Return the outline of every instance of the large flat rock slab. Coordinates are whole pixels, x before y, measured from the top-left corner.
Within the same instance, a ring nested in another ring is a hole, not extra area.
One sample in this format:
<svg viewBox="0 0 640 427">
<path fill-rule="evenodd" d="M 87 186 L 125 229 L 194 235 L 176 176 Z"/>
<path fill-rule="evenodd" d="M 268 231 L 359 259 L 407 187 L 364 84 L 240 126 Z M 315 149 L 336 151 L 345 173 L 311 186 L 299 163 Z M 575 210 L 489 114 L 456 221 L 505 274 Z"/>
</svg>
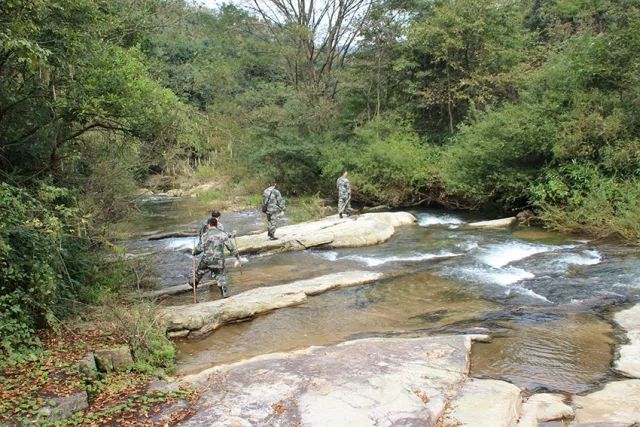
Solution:
<svg viewBox="0 0 640 427">
<path fill-rule="evenodd" d="M 332 216 L 316 221 L 306 222 L 278 228 L 276 232 L 277 240 L 269 240 L 266 233 L 241 236 L 237 238 L 238 250 L 244 254 L 250 254 L 264 252 L 278 252 L 299 250 L 322 247 L 330 248 L 357 247 L 368 246 L 383 243 L 395 234 L 397 227 L 416 222 L 416 218 L 408 212 L 381 212 L 377 213 L 369 213 L 342 219 L 337 216 Z"/>
<path fill-rule="evenodd" d="M 226 324 L 243 320 L 247 320 L 259 314 L 264 313 L 280 308 L 301 304 L 310 296 L 316 295 L 329 290 L 371 283 L 383 277 L 381 273 L 362 271 L 347 271 L 294 282 L 287 284 L 253 289 L 224 299 L 203 303 L 163 308 L 161 314 L 166 323 L 169 335 L 176 337 L 195 337 L 202 336 Z"/>
<path fill-rule="evenodd" d="M 469 223 L 467 225 L 468 227 L 479 228 L 507 228 L 517 223 L 517 219 L 514 215 L 514 217 L 510 217 L 506 218 L 491 220 L 481 221 Z"/>
<path fill-rule="evenodd" d="M 629 343 L 620 347 L 620 356 L 614 366 L 616 370 L 630 377 L 640 378 L 640 304 L 638 304 L 629 309 L 621 311 L 615 314 L 614 319 L 620 326 L 626 330 Z"/>
<path fill-rule="evenodd" d="M 522 401 L 519 388 L 509 383 L 497 380 L 481 379 L 472 379 L 465 383 L 453 398 L 443 425 L 450 426 L 491 427 L 515 427 L 520 416 Z"/>
<path fill-rule="evenodd" d="M 518 423 L 518 427 L 538 427 L 543 422 L 555 420 L 574 418 L 574 410 L 564 402 L 565 398 L 563 395 L 551 393 L 540 393 L 529 397 L 522 407 L 522 414 Z"/>
<path fill-rule="evenodd" d="M 640 424 L 640 380 L 626 380 L 607 383 L 603 389 L 584 396 L 574 396 L 573 402 L 576 408 L 575 413 L 575 419 L 572 425 L 605 426 L 630 426 Z"/>
<path fill-rule="evenodd" d="M 448 396 L 454 393 L 467 378 L 472 335 L 455 335 L 417 338 L 376 338 L 357 340 L 326 347 L 312 347 L 301 351 L 261 356 L 233 364 L 216 367 L 184 379 L 180 382 L 203 387 L 194 416 L 181 424 L 189 426 L 350 426 L 434 426 L 447 406 Z"/>
</svg>

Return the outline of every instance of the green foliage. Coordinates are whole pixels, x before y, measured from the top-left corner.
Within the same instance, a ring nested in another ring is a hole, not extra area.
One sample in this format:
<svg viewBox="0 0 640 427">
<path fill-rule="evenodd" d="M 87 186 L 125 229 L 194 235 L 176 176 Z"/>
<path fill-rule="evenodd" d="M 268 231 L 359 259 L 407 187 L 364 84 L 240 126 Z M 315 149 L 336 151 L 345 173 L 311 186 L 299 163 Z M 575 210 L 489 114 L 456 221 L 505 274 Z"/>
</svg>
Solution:
<svg viewBox="0 0 640 427">
<path fill-rule="evenodd" d="M 305 194 L 317 187 L 317 180 L 320 173 L 319 159 L 320 153 L 317 146 L 307 141 L 294 137 L 268 137 L 264 136 L 262 146 L 249 156 L 253 170 L 266 182 L 273 179 L 277 180 L 291 194 Z"/>
<path fill-rule="evenodd" d="M 170 374 L 174 368 L 175 354 L 175 344 L 167 338 L 165 325 L 155 305 L 141 301 L 134 305 L 115 305 L 104 310 L 105 319 L 113 325 L 113 333 L 123 338 L 132 350 L 136 365 L 136 369 L 142 372 L 154 372 L 159 369 Z"/>
<path fill-rule="evenodd" d="M 333 210 L 323 205 L 323 201 L 317 193 L 316 195 L 292 198 L 287 200 L 287 215 L 291 222 L 292 223 L 297 223 L 319 219 L 326 215 L 328 211 Z"/>
<path fill-rule="evenodd" d="M 513 105 L 487 114 L 478 120 L 461 127 L 459 132 L 441 156 L 439 166 L 439 175 L 450 198 L 453 198 L 472 207 L 479 207 L 495 201 L 507 208 L 515 208 L 527 202 L 529 186 L 537 177 L 541 168 L 551 158 L 553 146 L 558 136 L 558 127 L 544 112 L 526 105 Z"/>
<path fill-rule="evenodd" d="M 541 217 L 548 226 L 564 231 L 586 233 L 601 237 L 616 234 L 629 241 L 640 243 L 640 181 L 636 179 L 631 181 L 622 181 L 601 175 L 595 166 L 575 164 L 565 166 L 560 171 L 552 170 L 546 174 L 544 183 L 539 184 L 534 188 L 532 200 L 541 211 Z"/>
<path fill-rule="evenodd" d="M 25 191 L 4 183 L 0 187 L 0 263 L 3 273 L 0 279 L 0 328 L 2 339 L 2 351 L 6 354 L 23 350 L 38 343 L 32 338 L 35 329 L 55 323 L 75 313 L 85 304 L 95 303 L 108 296 L 118 292 L 122 283 L 130 282 L 130 273 L 123 262 L 106 262 L 101 255 L 88 251 L 93 244 L 86 236 L 88 225 L 86 217 L 80 216 L 77 208 L 69 208 L 74 199 L 69 190 L 51 186 L 41 186 L 38 199 L 30 195 Z"/>
<path fill-rule="evenodd" d="M 339 142 L 325 147 L 323 151 L 323 176 L 333 184 L 343 169 L 347 169 L 352 177 L 353 199 L 370 203 L 381 203 L 395 206 L 419 197 L 419 190 L 427 186 L 427 150 L 421 143 L 416 133 L 407 125 L 397 121 L 395 117 L 373 120 L 355 130 L 352 142 L 348 143 Z"/>
</svg>

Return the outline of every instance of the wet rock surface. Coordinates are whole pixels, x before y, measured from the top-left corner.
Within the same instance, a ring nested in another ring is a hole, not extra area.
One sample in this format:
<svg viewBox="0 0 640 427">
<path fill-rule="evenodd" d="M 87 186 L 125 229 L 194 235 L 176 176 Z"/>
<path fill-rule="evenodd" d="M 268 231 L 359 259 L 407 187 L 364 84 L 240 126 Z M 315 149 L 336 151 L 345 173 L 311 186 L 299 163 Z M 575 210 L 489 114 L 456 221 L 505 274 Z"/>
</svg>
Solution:
<svg viewBox="0 0 640 427">
<path fill-rule="evenodd" d="M 457 335 L 406 339 L 375 338 L 352 341 L 332 346 L 311 348 L 291 353 L 283 353 L 261 356 L 238 363 L 213 368 L 196 375 L 186 377 L 180 382 L 203 387 L 196 414 L 181 425 L 240 426 L 260 425 L 349 426 L 434 426 L 444 412 L 450 396 L 456 393 L 468 378 L 469 353 L 473 336 Z M 486 394 L 483 399 L 496 398 Z"/>
<path fill-rule="evenodd" d="M 626 330 L 629 343 L 625 344 L 620 347 L 620 356 L 615 365 L 615 369 L 628 376 L 636 378 L 640 378 L 640 303 L 629 309 L 621 311 L 615 314 L 614 319 L 620 326 Z"/>
<path fill-rule="evenodd" d="M 253 289 L 228 298 L 204 303 L 169 307 L 160 310 L 166 323 L 168 332 L 174 336 L 188 336 L 192 337 L 205 335 L 225 324 L 249 319 L 259 314 L 268 312 L 276 309 L 303 303 L 310 296 L 319 294 L 329 290 L 370 283 L 381 278 L 382 274 L 373 272 L 361 271 L 347 271 L 349 272 L 336 273 L 305 280 L 298 281 L 283 285 L 266 287 Z M 187 334 L 183 331 L 192 331 Z"/>
</svg>

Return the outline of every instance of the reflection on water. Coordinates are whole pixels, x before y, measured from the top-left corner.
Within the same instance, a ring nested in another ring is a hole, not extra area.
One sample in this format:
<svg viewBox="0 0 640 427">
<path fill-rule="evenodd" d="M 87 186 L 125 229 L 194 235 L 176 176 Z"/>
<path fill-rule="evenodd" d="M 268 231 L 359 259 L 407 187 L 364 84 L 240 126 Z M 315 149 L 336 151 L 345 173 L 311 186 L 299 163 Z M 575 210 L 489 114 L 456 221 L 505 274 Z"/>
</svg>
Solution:
<svg viewBox="0 0 640 427">
<path fill-rule="evenodd" d="M 600 316 L 603 311 L 614 304 L 637 299 L 640 294 L 640 254 L 638 250 L 610 242 L 594 245 L 587 240 L 528 227 L 511 230 L 481 230 L 464 228 L 467 217 L 449 212 L 417 211 L 418 224 L 404 227 L 385 244 L 363 248 L 311 251 L 252 256 L 241 270 L 229 269 L 230 291 L 234 294 L 258 287 L 271 286 L 334 272 L 358 269 L 382 272 L 388 278 L 375 284 L 337 291 L 310 298 L 304 305 L 276 311 L 248 322 L 226 326 L 201 341 L 181 341 L 178 346 L 178 372 L 184 373 L 261 354 L 340 342 L 350 338 L 374 334 L 439 333 L 485 326 L 497 332 L 492 343 L 475 345 L 471 373 L 481 376 L 505 379 L 528 389 L 543 388 L 573 392 L 583 391 L 602 380 L 609 372 L 613 347 L 610 324 Z M 191 256 L 176 250 L 184 241 L 168 239 L 153 242 L 140 240 L 127 242 L 130 253 L 155 253 L 157 285 L 166 286 L 187 282 L 190 273 Z M 142 230 L 157 230 L 167 227 L 195 228 L 202 219 L 191 201 L 153 204 L 151 217 L 146 224 L 143 218 L 137 226 Z M 263 228 L 261 215 L 255 210 L 235 213 L 223 213 L 223 223 L 228 230 L 237 229 L 241 234 Z M 192 297 L 186 295 L 167 299 L 164 304 L 188 304 Z M 200 301 L 220 298 L 216 289 L 200 293 Z"/>
<path fill-rule="evenodd" d="M 476 344 L 472 353 L 471 375 L 506 379 L 521 387 L 531 390 L 543 387 L 549 389 L 577 393 L 586 391 L 606 378 L 612 358 L 613 341 L 611 325 L 597 316 L 586 314 L 570 314 L 559 318 L 539 316 L 531 316 L 505 323 L 510 329 L 505 335 L 494 338 L 492 342 L 487 344 Z"/>
<path fill-rule="evenodd" d="M 483 312 L 494 308 L 493 304 L 447 281 L 425 272 L 407 277 L 387 280 L 377 284 L 331 292 L 312 298 L 304 305 L 276 311 L 248 322 L 225 326 L 203 340 L 185 340 L 179 345 L 178 362 L 178 373 L 182 374 L 196 371 L 214 364 L 232 361 L 261 354 L 339 342 L 357 334 L 403 331 L 435 327 L 471 319 Z"/>
</svg>

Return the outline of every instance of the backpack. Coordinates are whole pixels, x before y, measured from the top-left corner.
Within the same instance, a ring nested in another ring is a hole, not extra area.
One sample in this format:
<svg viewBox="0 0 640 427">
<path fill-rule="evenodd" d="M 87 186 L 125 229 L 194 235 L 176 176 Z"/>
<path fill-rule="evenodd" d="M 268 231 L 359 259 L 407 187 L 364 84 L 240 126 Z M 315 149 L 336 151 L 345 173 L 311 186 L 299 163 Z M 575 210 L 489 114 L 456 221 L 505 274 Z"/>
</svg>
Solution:
<svg viewBox="0 0 640 427">
<path fill-rule="evenodd" d="M 261 210 L 263 213 L 267 213 L 268 209 L 269 202 L 272 194 L 275 189 L 276 188 L 272 189 L 267 198 L 263 203 L 261 209 Z"/>
</svg>

